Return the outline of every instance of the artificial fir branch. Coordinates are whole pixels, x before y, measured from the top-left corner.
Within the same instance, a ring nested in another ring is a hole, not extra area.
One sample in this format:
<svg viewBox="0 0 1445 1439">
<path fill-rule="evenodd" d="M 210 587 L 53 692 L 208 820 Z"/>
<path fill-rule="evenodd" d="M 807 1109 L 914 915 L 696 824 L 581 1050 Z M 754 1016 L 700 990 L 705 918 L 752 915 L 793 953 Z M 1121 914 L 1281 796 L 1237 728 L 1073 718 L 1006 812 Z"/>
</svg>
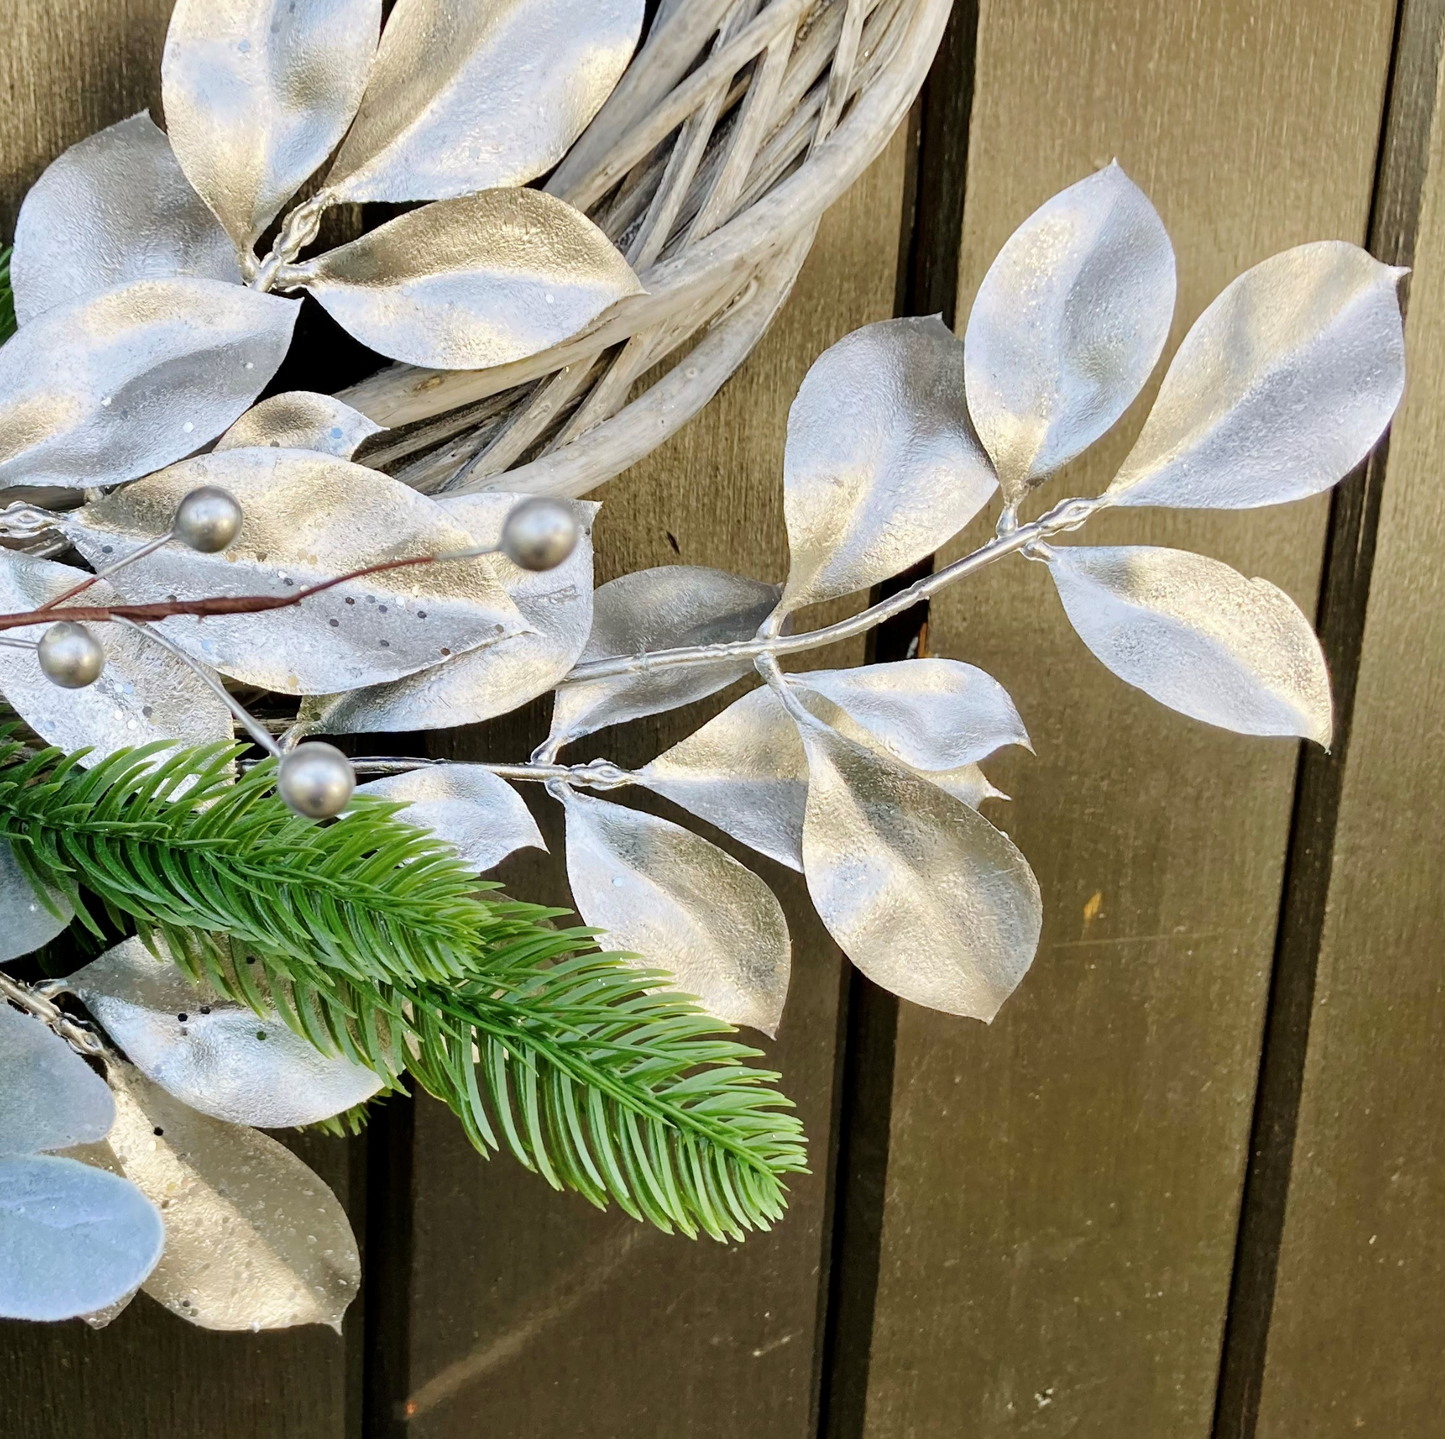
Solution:
<svg viewBox="0 0 1445 1439">
<path fill-rule="evenodd" d="M 550 928 L 554 911 L 489 897 L 448 849 L 396 817 L 399 806 L 362 798 L 342 820 L 324 827 L 296 818 L 274 794 L 274 764 L 260 765 L 232 783 L 235 746 L 180 752 L 154 767 L 158 746 L 113 755 L 86 771 L 77 756 L 50 749 L 35 755 L 8 741 L 0 746 L 0 831 L 35 884 L 64 892 L 82 925 L 98 933 L 97 904 L 112 924 L 161 938 L 180 964 L 227 996 L 278 1009 L 291 1027 L 324 1049 L 338 1049 L 396 1082 L 405 1071 L 458 1112 L 471 1139 L 484 1153 L 504 1146 L 551 1182 L 669 1229 L 734 1237 L 775 1220 L 785 1208 L 783 1177 L 806 1162 L 800 1125 L 773 1084 L 777 1076 L 744 1064 L 755 1055 L 689 1000 L 657 988 L 667 979 L 596 951 L 589 931 Z"/>
</svg>

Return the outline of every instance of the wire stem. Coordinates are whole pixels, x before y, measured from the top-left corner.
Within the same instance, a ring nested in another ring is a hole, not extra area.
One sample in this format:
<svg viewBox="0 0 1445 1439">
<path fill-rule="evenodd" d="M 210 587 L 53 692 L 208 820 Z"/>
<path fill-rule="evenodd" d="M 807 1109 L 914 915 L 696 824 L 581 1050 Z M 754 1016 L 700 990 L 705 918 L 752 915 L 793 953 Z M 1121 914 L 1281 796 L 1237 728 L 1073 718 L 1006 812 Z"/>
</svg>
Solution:
<svg viewBox="0 0 1445 1439">
<path fill-rule="evenodd" d="M 0 972 L 0 996 L 40 1019 L 77 1051 L 86 1055 L 98 1055 L 104 1052 L 104 1044 L 99 1035 L 75 1021 L 63 1011 L 48 997 L 35 988 Z"/>
<path fill-rule="evenodd" d="M 1099 499 L 1067 499 L 1036 521 L 996 537 L 968 555 L 885 600 L 849 618 L 819 629 L 786 635 L 764 632 L 751 640 L 685 647 L 602 660 L 577 666 L 562 683 L 568 685 L 615 677 L 649 673 L 664 668 L 791 655 L 835 644 L 863 634 L 1011 553 L 1023 551 L 1052 535 L 1079 528 L 1103 505 Z"/>
</svg>

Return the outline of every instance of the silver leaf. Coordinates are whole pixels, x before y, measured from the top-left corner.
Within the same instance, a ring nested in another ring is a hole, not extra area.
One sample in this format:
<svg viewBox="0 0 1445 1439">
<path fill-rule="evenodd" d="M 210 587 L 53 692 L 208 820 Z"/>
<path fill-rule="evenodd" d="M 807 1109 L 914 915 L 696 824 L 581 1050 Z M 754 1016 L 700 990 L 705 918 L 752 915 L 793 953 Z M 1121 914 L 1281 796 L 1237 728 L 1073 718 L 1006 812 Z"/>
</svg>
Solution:
<svg viewBox="0 0 1445 1439">
<path fill-rule="evenodd" d="M 803 845 L 805 874 L 817 912 L 836 941 L 870 979 L 899 996 L 932 1009 L 991 1021 L 1032 964 L 1041 931 L 1042 903 L 1035 875 L 1010 840 L 975 812 L 915 774 L 808 716 L 801 725 L 810 774 Z"/>
<path fill-rule="evenodd" d="M 1404 388 L 1404 336 L 1396 285 L 1404 271 L 1381 264 L 1355 245 L 1328 241 L 1297 247 L 1262 262 L 1233 281 L 1195 323 L 1176 354 L 1137 443 L 1107 492 L 1112 504 L 1244 509 L 1284 502 L 1319 492 L 1338 482 L 1367 455 L 1391 420 Z"/>
<path fill-rule="evenodd" d="M 1324 655 L 1308 619 L 1285 593 L 1263 579 L 1247 579 L 1225 564 L 1196 554 L 1155 547 L 1063 547 L 1052 550 L 1049 564 L 1068 617 L 1085 644 L 1113 673 L 1168 706 L 1196 719 L 1244 734 L 1298 736 L 1329 746 L 1332 733 L 1332 699 Z"/>
<path fill-rule="evenodd" d="M 675 824 L 650 815 L 564 790 L 568 876 L 576 908 L 587 924 L 605 931 L 603 945 L 636 954 L 641 967 L 671 972 L 680 991 L 695 996 L 707 1012 L 730 1023 L 749 1026 L 774 1036 L 782 1015 L 791 969 L 791 942 L 781 909 L 769 886 L 722 850 Z"/>
<path fill-rule="evenodd" d="M 77 511 L 66 520 L 65 532 L 93 565 L 166 532 L 179 501 L 196 486 L 217 485 L 235 494 L 246 514 L 240 538 L 223 554 L 205 555 L 170 544 L 118 574 L 115 585 L 130 602 L 164 601 L 168 596 L 281 596 L 384 561 L 469 549 L 472 537 L 426 497 L 377 472 L 315 452 L 265 449 L 228 450 L 179 464 Z M 277 692 L 326 694 L 398 678 L 526 627 L 486 562 L 473 559 L 395 570 L 347 582 L 292 607 L 262 613 L 167 619 L 161 627 L 176 644 L 225 674 Z"/>
<path fill-rule="evenodd" d="M 312 450 L 349 460 L 366 440 L 386 429 L 334 397 L 302 390 L 273 395 L 245 413 L 218 441 L 214 451 L 260 447 Z"/>
<path fill-rule="evenodd" d="M 64 932 L 73 917 L 73 910 L 63 895 L 52 891 L 50 897 L 55 913 L 43 903 L 17 861 L 9 840 L 0 840 L 0 963 L 34 952 Z"/>
<path fill-rule="evenodd" d="M 699 730 L 642 769 L 641 783 L 763 854 L 801 872 L 808 777 L 807 755 L 795 725 L 778 694 L 767 687 L 748 693 Z M 976 712 L 973 735 L 930 732 L 928 724 L 962 708 L 940 685 L 930 693 L 928 681 L 903 686 L 927 697 L 919 707 L 916 730 L 910 731 L 910 708 L 904 696 L 851 680 L 872 674 L 872 668 L 790 676 L 788 682 L 801 703 L 848 738 L 917 769 L 920 776 L 975 808 L 986 798 L 1001 798 L 976 763 L 957 756 L 975 752 L 981 757 L 1006 744 L 1027 742 L 1007 696 L 997 689 L 1008 709 L 980 683 L 970 685 L 981 698 L 980 712 L 993 707 L 997 723 L 992 731 Z M 898 666 L 876 666 L 881 670 L 952 661 L 908 661 Z M 993 687 L 997 684 L 979 671 L 972 672 Z"/>
<path fill-rule="evenodd" d="M 973 666 L 949 659 L 924 658 L 836 671 L 809 672 L 792 677 L 794 685 L 823 695 L 850 715 L 871 737 L 872 744 L 916 770 L 943 771 L 974 763 L 1009 745 L 1029 746 L 1028 734 L 1008 692 L 991 676 Z"/>
<path fill-rule="evenodd" d="M 0 1001 L 0 1155 L 58 1150 L 103 1139 L 111 1129 L 115 1114 L 114 1104 L 105 1083 L 69 1045 L 40 1021 Z"/>
<path fill-rule="evenodd" d="M 963 347 L 937 317 L 886 321 L 853 331 L 813 364 L 790 410 L 785 461 L 785 511 L 792 565 L 783 602 L 788 610 L 873 586 L 935 551 L 955 534 L 985 505 L 998 483 L 970 423 L 964 399 Z"/>
<path fill-rule="evenodd" d="M 642 292 L 638 278 L 611 242 L 585 215 L 557 199 L 531 189 L 500 189 L 429 205 L 403 215 L 294 269 L 294 282 L 308 289 L 346 330 L 380 353 L 412 364 L 443 369 L 485 369 L 537 354 L 580 332 L 617 301 Z"/>
<path fill-rule="evenodd" d="M 705 725 L 642 769 L 641 783 L 755 850 L 796 870 L 802 871 L 801 843 L 807 788 L 806 755 L 792 719 L 776 693 L 765 687 L 746 694 Z"/>
<path fill-rule="evenodd" d="M 451 198 L 487 188 L 522 185 L 553 167 L 595 115 L 620 78 L 636 46 L 644 14 L 644 0 L 452 0 L 399 0 L 388 21 L 360 113 L 342 147 L 326 184 L 343 200 L 395 202 Z"/>
<path fill-rule="evenodd" d="M 429 831 L 457 851 L 458 857 L 478 874 L 490 870 L 516 850 L 528 847 L 547 848 L 529 808 L 512 786 L 479 765 L 451 764 L 429 767 L 376 780 L 360 786 L 355 793 L 408 804 L 398 819 Z"/>
<path fill-rule="evenodd" d="M 65 1157 L 0 1157 L 0 1317 L 55 1322 L 107 1309 L 133 1291 L 154 1269 L 167 1236 L 160 1215 L 135 1185 L 125 1179 Z"/>
<path fill-rule="evenodd" d="M 740 641 L 752 638 L 777 605 L 779 587 L 712 569 L 690 566 L 669 566 L 627 574 L 600 587 L 595 596 L 593 628 L 579 662 L 634 656 L 658 649 Z M 686 705 L 721 689 L 752 672 L 751 660 L 725 660 L 714 663 L 667 668 L 566 685 L 557 692 L 551 734 L 553 741 L 568 742 L 604 727 Z"/>
<path fill-rule="evenodd" d="M 218 435 L 249 406 L 286 356 L 299 304 L 213 279 L 142 280 L 42 314 L 0 348 L 0 486 L 92 487 L 122 484 L 182 458 Z"/>
<path fill-rule="evenodd" d="M 247 251 L 288 199 L 324 161 L 344 135 L 361 100 L 379 34 L 383 0 L 178 0 L 171 17 L 162 63 L 163 99 L 168 132 L 184 172 L 240 248 Z"/>
<path fill-rule="evenodd" d="M 171 961 L 162 962 L 139 938 L 132 938 L 106 952 L 66 981 L 129 1058 L 147 1077 L 194 1109 L 229 1123 L 281 1128 L 317 1123 L 372 1098 L 383 1086 L 377 1074 L 338 1055 L 326 1055 L 287 1028 L 276 1013 L 258 1015 L 248 1007 L 216 997 L 209 988 L 190 979 Z"/>
<path fill-rule="evenodd" d="M 166 1232 L 165 1253 L 143 1288 L 171 1311 L 203 1328 L 217 1330 L 267 1330 L 322 1323 L 337 1328 L 360 1283 L 359 1255 L 346 1214 L 328 1187 L 287 1149 L 254 1129 L 226 1124 L 197 1113 L 153 1084 L 131 1066 L 117 1061 L 108 1067 L 118 1113 L 109 1143 L 124 1173 L 164 1212 Z"/>
<path fill-rule="evenodd" d="M 106 667 L 97 681 L 81 691 L 58 688 L 44 676 L 34 653 L 0 646 L 0 691 L 11 706 L 45 740 L 66 750 L 91 749 L 82 763 L 92 765 L 118 750 L 165 739 L 191 745 L 230 741 L 233 731 L 232 717 L 226 706 L 200 676 L 137 630 L 117 625 L 95 627 L 106 653 Z M 0 558 L 0 612 L 21 614 L 58 599 L 88 577 L 79 569 L 6 551 Z M 78 604 L 117 604 L 120 598 L 108 582 L 98 581 L 74 601 Z M 8 632 L 13 637 L 39 641 L 48 626 L 41 623 Z M 101 564 L 115 556 L 97 552 L 95 559 Z"/>
<path fill-rule="evenodd" d="M 474 724 L 508 712 L 551 690 L 573 667 L 586 644 L 593 617 L 593 559 L 592 522 L 599 507 L 595 502 L 567 501 L 579 521 L 580 540 L 570 559 L 551 571 L 525 571 L 497 553 L 478 563 L 489 563 L 524 620 L 526 628 L 491 645 L 476 649 L 394 682 L 337 695 L 306 698 L 301 705 L 300 720 L 306 731 L 336 734 L 368 732 L 401 733 Z M 497 546 L 507 514 L 527 496 L 488 492 L 437 500 L 447 515 L 468 530 L 476 546 Z"/>
<path fill-rule="evenodd" d="M 1163 351 L 1175 304 L 1175 262 L 1169 238 L 1147 197 L 1115 163 L 1053 196 L 1016 230 L 995 259 L 979 289 L 965 335 L 966 399 L 978 432 L 998 471 L 1006 500 L 1015 505 L 1028 489 L 1075 457 L 1112 427 L 1139 393 Z"/>
<path fill-rule="evenodd" d="M 163 132 L 143 112 L 100 131 L 68 149 L 50 165 L 26 196 L 16 223 L 11 275 L 17 321 L 23 326 L 46 311 L 137 280 L 189 276 L 241 283 L 236 252 L 227 234 L 188 183 Z"/>
</svg>

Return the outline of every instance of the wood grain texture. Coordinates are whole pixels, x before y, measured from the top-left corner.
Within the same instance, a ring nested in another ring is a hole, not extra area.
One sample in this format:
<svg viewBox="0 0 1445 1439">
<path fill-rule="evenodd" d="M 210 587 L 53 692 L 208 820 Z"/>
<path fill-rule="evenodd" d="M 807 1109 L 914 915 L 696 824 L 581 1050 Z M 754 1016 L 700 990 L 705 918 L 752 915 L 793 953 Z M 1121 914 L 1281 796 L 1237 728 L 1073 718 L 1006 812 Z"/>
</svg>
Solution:
<svg viewBox="0 0 1445 1439">
<path fill-rule="evenodd" d="M 96 130 L 154 104 L 158 111 L 160 91 L 159 59 L 173 0 L 17 0 L 6 7 L 4 44 L 0 48 L 0 194 L 0 234 L 13 236 L 15 217 L 26 190 L 58 153 Z"/>
<path fill-rule="evenodd" d="M 731 1247 L 662 1236 L 616 1213 L 600 1215 L 575 1196 L 555 1194 L 504 1156 L 486 1164 L 471 1151 L 452 1117 L 429 1103 L 417 1112 L 409 1391 L 400 1404 L 417 1439 L 451 1439 L 478 1433 L 556 1439 L 582 1432 L 635 1439 L 715 1439 L 745 1433 L 760 1439 L 803 1439 L 812 1432 L 826 1201 L 825 1179 L 833 1096 L 840 957 L 813 915 L 799 877 L 763 860 L 755 866 L 780 893 L 794 937 L 794 969 L 788 1009 L 777 1044 L 761 1043 L 808 1128 L 814 1173 L 793 1184 L 790 1214 L 776 1230 Z M 791 301 L 762 345 L 709 410 L 684 433 L 601 495 L 598 579 L 667 563 L 707 564 L 780 581 L 786 568 L 780 477 L 787 408 L 812 358 L 843 333 L 892 312 L 902 196 L 903 145 L 900 137 L 827 220 Z M 679 739 L 731 697 L 724 694 L 698 709 L 587 738 L 574 754 L 637 763 Z M 543 797 L 538 807 L 554 856 L 514 858 L 500 873 L 510 893 L 567 904 L 555 807 Z M 440 737 L 435 749 L 459 756 L 521 754 L 542 735 L 545 705 L 477 732 Z M 858 647 L 822 657 L 820 664 L 862 659 Z M 656 809 L 679 821 L 687 818 L 658 800 Z"/>
<path fill-rule="evenodd" d="M 1445 1247 L 1440 1220 L 1445 1198 L 1445 988 L 1440 941 L 1445 915 L 1439 858 L 1445 838 L 1445 738 L 1438 718 L 1445 693 L 1445 582 L 1438 563 L 1445 527 L 1438 472 L 1445 421 L 1445 131 L 1437 88 L 1407 327 L 1408 390 L 1390 442 L 1351 742 L 1345 767 L 1309 1034 L 1302 1098 L 1257 1431 L 1261 1439 L 1327 1438 L 1363 1434 L 1419 1439 L 1439 1434 L 1445 1393 L 1440 1357 L 1445 1321 Z"/>
<path fill-rule="evenodd" d="M 869 1438 L 1013 1434 L 1202 1439 L 1209 1431 L 1296 763 L 1294 745 L 1222 735 L 1164 710 L 1109 676 L 1071 635 L 1043 568 L 1017 561 L 934 603 L 931 648 L 984 665 L 1013 691 L 1039 750 L 990 769 L 1016 802 L 996 813 L 1038 869 L 1049 917 L 1035 970 L 990 1030 L 903 1006 L 897 1049 L 893 1138 L 867 1426 Z M 981 8 L 960 282 L 960 322 L 989 261 L 1014 227 L 1049 195 L 1116 156 L 1156 202 L 1179 252 L 1180 296 L 1173 341 L 1237 272 L 1284 247 L 1322 236 L 1364 240 L 1393 18 L 1392 4 L 1245 3 L 987 2 Z M 1327 506 L 1318 501 L 1266 514 L 1105 516 L 1088 534 L 1093 543 L 1146 542 L 1196 549 L 1273 580 L 1313 609 Z M 1101 489 L 1142 420 L 1142 405 L 1092 455 L 1050 486 L 1042 500 Z"/>
</svg>

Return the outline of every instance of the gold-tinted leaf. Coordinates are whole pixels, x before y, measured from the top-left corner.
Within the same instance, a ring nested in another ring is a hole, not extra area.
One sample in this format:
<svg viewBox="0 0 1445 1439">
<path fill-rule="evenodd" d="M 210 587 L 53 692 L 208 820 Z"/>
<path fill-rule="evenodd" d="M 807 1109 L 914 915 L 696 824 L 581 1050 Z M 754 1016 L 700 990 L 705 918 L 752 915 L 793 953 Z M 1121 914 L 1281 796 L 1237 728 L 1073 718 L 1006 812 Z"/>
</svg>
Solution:
<svg viewBox="0 0 1445 1439">
<path fill-rule="evenodd" d="M 854 963 L 877 984 L 910 1001 L 945 1012 L 991 1021 L 1031 966 L 1041 933 L 1042 907 L 1037 881 L 1013 842 L 974 811 L 922 777 L 808 716 L 799 722 L 810 766 L 803 846 L 804 867 L 811 896 L 826 927 Z"/>
<path fill-rule="evenodd" d="M 412 364 L 443 369 L 485 369 L 537 354 L 582 331 L 616 302 L 641 292 L 640 281 L 611 242 L 587 217 L 558 199 L 530 189 L 496 189 L 414 210 L 294 269 L 293 282 L 309 290 L 346 330 L 378 352 Z"/>
<path fill-rule="evenodd" d="M 1322 650 L 1308 619 L 1285 593 L 1263 579 L 1247 579 L 1227 565 L 1200 555 L 1156 547 L 1069 547 L 1054 548 L 1048 561 L 1070 622 L 1092 652 L 1115 674 L 1167 706 L 1199 720 L 1244 734 L 1298 736 L 1329 746 L 1333 728 L 1330 683 Z"/>
<path fill-rule="evenodd" d="M 553 167 L 591 120 L 621 76 L 636 45 L 644 13 L 643 0 L 398 0 L 389 18 L 359 116 L 342 146 L 327 184 L 342 200 L 399 202 L 451 198 L 488 188 L 522 185 Z"/>
<path fill-rule="evenodd" d="M 346 1214 L 327 1186 L 287 1149 L 254 1129 L 224 1123 L 199 1114 L 152 1083 L 132 1067 L 117 1060 L 108 1067 L 118 1117 L 109 1142 L 123 1171 L 161 1211 L 166 1229 L 165 1253 L 143 1288 L 176 1314 L 205 1329 L 260 1330 L 321 1323 L 337 1328 L 360 1283 L 360 1259 Z"/>
</svg>

